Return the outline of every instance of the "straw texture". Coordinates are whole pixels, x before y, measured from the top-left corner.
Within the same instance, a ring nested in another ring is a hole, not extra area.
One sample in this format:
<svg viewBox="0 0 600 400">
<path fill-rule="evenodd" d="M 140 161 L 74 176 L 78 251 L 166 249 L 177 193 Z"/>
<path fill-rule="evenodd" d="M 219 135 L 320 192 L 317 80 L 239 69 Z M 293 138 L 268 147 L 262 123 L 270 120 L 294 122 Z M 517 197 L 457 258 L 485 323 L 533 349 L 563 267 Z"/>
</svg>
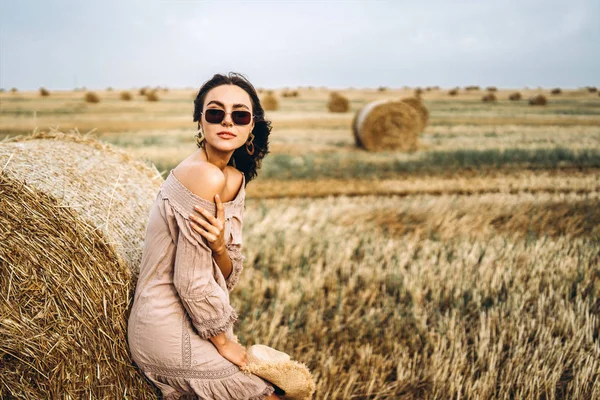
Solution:
<svg viewBox="0 0 600 400">
<path fill-rule="evenodd" d="M 355 114 L 353 125 L 353 132 L 357 145 L 371 151 L 395 150 L 404 151 L 415 151 L 418 147 L 418 134 L 422 124 L 419 113 L 407 103 L 401 101 L 379 100 L 367 104 Z"/>
<path fill-rule="evenodd" d="M 247 351 L 248 365 L 242 369 L 246 373 L 250 373 L 260 377 L 275 385 L 285 391 L 285 399 L 294 400 L 302 400 L 311 399 L 316 387 L 313 377 L 307 367 L 303 364 L 291 359 L 289 355 L 285 353 L 264 345 L 257 344 L 252 346 Z"/>
<path fill-rule="evenodd" d="M 403 99 L 402 98 L 402 102 L 408 104 L 415 109 L 419 115 L 419 119 L 421 123 L 421 125 L 418 130 L 418 132 L 423 132 L 426 127 L 428 123 L 429 117 L 429 112 L 427 108 L 423 103 L 422 99 L 419 97 L 411 97 Z"/>
<path fill-rule="evenodd" d="M 133 160 L 125 153 L 85 135 L 50 132 L 9 139 L 0 143 L 0 398 L 157 398 L 154 389 L 133 366 L 126 347 L 126 318 L 140 260 L 148 214 L 163 179 L 155 168 Z"/>
</svg>

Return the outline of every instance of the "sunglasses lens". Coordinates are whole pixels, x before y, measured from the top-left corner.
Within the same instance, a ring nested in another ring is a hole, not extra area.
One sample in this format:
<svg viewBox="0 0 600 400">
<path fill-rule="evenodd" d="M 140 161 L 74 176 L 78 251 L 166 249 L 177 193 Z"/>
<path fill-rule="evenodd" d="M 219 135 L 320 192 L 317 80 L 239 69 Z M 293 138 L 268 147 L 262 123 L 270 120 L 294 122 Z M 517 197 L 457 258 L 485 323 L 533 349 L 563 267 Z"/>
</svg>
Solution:
<svg viewBox="0 0 600 400">
<path fill-rule="evenodd" d="M 251 121 L 251 113 L 247 111 L 233 111 L 232 114 L 232 119 L 235 124 L 240 125 L 248 125 Z"/>
<path fill-rule="evenodd" d="M 217 109 L 207 109 L 204 114 L 205 114 L 205 118 L 208 123 L 216 124 L 221 122 L 224 119 L 225 113 L 223 110 Z"/>
</svg>

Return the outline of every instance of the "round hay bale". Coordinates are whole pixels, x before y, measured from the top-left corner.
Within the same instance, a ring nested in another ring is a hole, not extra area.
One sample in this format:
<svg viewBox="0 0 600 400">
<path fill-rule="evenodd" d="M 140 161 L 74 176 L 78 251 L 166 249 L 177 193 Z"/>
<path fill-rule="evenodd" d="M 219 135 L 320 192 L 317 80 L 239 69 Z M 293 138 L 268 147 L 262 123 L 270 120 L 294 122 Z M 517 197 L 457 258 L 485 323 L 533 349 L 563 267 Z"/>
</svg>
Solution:
<svg viewBox="0 0 600 400">
<path fill-rule="evenodd" d="M 86 92 L 85 96 L 84 97 L 84 101 L 88 103 L 98 103 L 100 102 L 100 98 L 99 95 L 94 92 Z"/>
<path fill-rule="evenodd" d="M 147 87 L 143 87 L 139 89 L 139 95 L 142 96 L 147 96 L 145 95 L 149 92 L 149 88 Z"/>
<path fill-rule="evenodd" d="M 458 94 L 458 89 L 456 88 L 454 89 L 452 89 L 447 93 L 451 96 L 457 96 Z"/>
<path fill-rule="evenodd" d="M 120 94 L 120 99 L 124 101 L 130 101 L 132 100 L 132 96 L 130 92 L 126 91 L 122 91 Z"/>
<path fill-rule="evenodd" d="M 156 90 L 146 91 L 146 97 L 147 101 L 154 102 L 156 102 L 160 100 Z"/>
<path fill-rule="evenodd" d="M 489 93 L 482 97 L 482 102 L 487 102 L 485 103 L 492 102 L 496 102 L 497 100 L 496 96 L 492 93 Z"/>
<path fill-rule="evenodd" d="M 49 96 L 50 94 L 50 93 L 46 88 L 42 87 L 39 90 L 40 96 L 45 97 Z"/>
<path fill-rule="evenodd" d="M 509 100 L 512 101 L 518 101 L 522 99 L 522 96 L 520 92 L 514 92 L 509 95 Z"/>
<path fill-rule="evenodd" d="M 17 93 L 18 91 L 19 90 L 15 87 L 12 87 L 10 91 L 12 93 Z"/>
<path fill-rule="evenodd" d="M 497 91 L 497 87 L 493 86 L 489 86 L 485 89 L 489 92 L 495 92 Z"/>
<path fill-rule="evenodd" d="M 476 85 L 469 85 L 471 86 L 466 86 L 465 89 L 467 91 L 479 91 L 480 89 L 480 87 Z"/>
<path fill-rule="evenodd" d="M 562 92 L 560 88 L 555 88 L 551 90 L 551 94 L 554 95 L 560 95 Z"/>
<path fill-rule="evenodd" d="M 540 106 L 544 106 L 547 104 L 547 100 L 545 96 L 540 94 L 535 96 L 534 96 L 529 99 L 529 105 Z"/>
<path fill-rule="evenodd" d="M 589 93 L 595 93 L 597 90 L 597 88 L 592 86 L 588 86 L 587 88 Z"/>
<path fill-rule="evenodd" d="M 408 104 L 400 101 L 381 100 L 369 103 L 356 112 L 353 122 L 353 131 L 356 142 L 358 146 L 371 151 L 390 150 L 413 151 L 418 148 L 418 135 L 421 124 L 419 115 L 415 109 Z"/>
<path fill-rule="evenodd" d="M 265 111 L 274 111 L 279 109 L 279 104 L 278 100 L 274 94 L 273 95 L 272 91 L 268 91 L 261 99 L 261 103 Z"/>
<path fill-rule="evenodd" d="M 163 179 L 155 168 L 133 160 L 124 152 L 84 135 L 49 132 L 11 138 L 0 142 L 0 284 L 2 296 L 0 304 L 0 398 L 157 398 L 154 389 L 134 366 L 129 356 L 126 337 L 127 315 L 139 268 L 149 211 Z"/>
<path fill-rule="evenodd" d="M 344 113 L 349 111 L 350 107 L 349 100 L 345 97 L 336 92 L 332 92 L 330 95 L 330 98 L 327 105 L 330 112 L 339 113 Z"/>
<path fill-rule="evenodd" d="M 423 132 L 428 123 L 429 113 L 428 109 L 425 106 L 420 98 L 406 98 L 401 100 L 403 102 L 411 106 L 419 114 L 419 118 L 421 125 L 418 131 Z"/>
</svg>

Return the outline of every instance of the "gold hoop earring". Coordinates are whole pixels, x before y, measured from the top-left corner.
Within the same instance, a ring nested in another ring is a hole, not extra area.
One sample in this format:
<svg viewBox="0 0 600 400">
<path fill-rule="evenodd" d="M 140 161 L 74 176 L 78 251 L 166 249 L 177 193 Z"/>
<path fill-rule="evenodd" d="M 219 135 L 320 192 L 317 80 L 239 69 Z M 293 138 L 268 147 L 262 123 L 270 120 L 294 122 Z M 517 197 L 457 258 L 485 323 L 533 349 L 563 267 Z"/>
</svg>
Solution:
<svg viewBox="0 0 600 400">
<path fill-rule="evenodd" d="M 195 136 L 196 144 L 200 147 L 202 147 L 202 142 L 203 142 L 205 138 L 203 134 L 202 129 L 198 129 L 197 133 Z"/>
<path fill-rule="evenodd" d="M 250 132 L 249 139 L 246 143 L 246 150 L 249 155 L 253 155 L 254 153 L 254 145 L 253 143 L 254 135 L 251 133 Z M 249 147 L 250 144 L 250 149 Z"/>
</svg>

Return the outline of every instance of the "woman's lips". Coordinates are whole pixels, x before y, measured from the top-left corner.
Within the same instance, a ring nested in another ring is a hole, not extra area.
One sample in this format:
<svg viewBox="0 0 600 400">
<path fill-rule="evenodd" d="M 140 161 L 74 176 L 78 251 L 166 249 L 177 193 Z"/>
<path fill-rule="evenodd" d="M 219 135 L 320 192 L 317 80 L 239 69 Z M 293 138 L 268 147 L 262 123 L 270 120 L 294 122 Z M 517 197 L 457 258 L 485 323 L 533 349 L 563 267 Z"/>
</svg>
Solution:
<svg viewBox="0 0 600 400">
<path fill-rule="evenodd" d="M 225 139 L 232 139 L 236 137 L 237 136 L 232 133 L 223 131 L 225 132 L 219 132 L 217 135 L 222 138 Z"/>
</svg>

